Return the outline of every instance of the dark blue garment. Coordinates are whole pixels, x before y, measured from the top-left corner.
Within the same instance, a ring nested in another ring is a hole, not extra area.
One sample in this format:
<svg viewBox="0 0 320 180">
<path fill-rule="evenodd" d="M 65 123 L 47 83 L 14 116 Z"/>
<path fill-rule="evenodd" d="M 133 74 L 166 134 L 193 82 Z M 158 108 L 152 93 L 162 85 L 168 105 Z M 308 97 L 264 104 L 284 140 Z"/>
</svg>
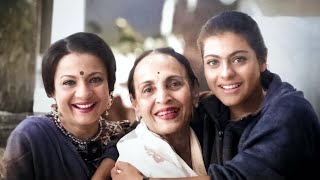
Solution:
<svg viewBox="0 0 320 180">
<path fill-rule="evenodd" d="M 202 147 L 203 155 L 206 167 L 211 178 L 216 180 L 229 179 L 250 179 L 254 180 L 267 179 L 273 180 L 284 179 L 309 179 L 313 176 L 319 180 L 320 164 L 320 124 L 312 106 L 303 96 L 303 92 L 295 90 L 290 84 L 281 81 L 279 76 L 268 71 L 262 74 L 262 83 L 267 93 L 264 99 L 262 107 L 257 113 L 248 116 L 237 122 L 230 121 L 229 114 L 229 109 L 220 102 L 216 97 L 212 96 L 203 99 L 194 113 L 194 118 L 191 124 L 198 137 Z"/>
<path fill-rule="evenodd" d="M 90 179 L 92 175 L 88 168 L 73 144 L 71 142 L 55 125 L 53 121 L 46 116 L 30 116 L 21 122 L 14 130 L 8 139 L 7 145 L 4 156 L 4 162 L 6 166 L 8 180 L 32 179 L 33 180 L 81 180 Z M 115 146 L 110 147 L 106 147 L 103 155 L 103 159 L 107 157 L 116 160 L 118 157 L 118 153 Z"/>
</svg>

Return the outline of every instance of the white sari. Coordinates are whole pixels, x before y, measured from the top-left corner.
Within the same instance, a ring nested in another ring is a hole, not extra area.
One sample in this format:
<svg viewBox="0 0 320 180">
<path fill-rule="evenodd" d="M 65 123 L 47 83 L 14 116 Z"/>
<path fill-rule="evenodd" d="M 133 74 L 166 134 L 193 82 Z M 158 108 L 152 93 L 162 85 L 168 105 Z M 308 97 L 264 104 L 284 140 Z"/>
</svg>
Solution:
<svg viewBox="0 0 320 180">
<path fill-rule="evenodd" d="M 164 140 L 156 134 L 150 131 L 142 121 L 135 129 L 119 140 L 117 147 L 120 155 L 119 156 L 118 161 L 122 161 L 127 162 L 131 164 L 137 168 L 144 176 L 152 178 L 167 178 L 188 177 L 202 175 L 206 175 L 206 172 L 203 160 L 201 148 L 197 138 L 193 130 L 190 127 L 190 139 L 192 162 L 192 169 L 187 164 L 174 150 L 167 141 Z"/>
</svg>

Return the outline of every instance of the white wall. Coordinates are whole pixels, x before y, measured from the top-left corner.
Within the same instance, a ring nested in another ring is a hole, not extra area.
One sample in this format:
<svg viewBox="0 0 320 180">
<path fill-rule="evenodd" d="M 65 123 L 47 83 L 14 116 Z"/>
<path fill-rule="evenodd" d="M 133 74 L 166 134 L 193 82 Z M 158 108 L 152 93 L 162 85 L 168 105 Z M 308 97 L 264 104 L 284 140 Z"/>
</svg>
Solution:
<svg viewBox="0 0 320 180">
<path fill-rule="evenodd" d="M 298 1 L 291 2 L 287 1 L 287 6 L 288 10 L 281 15 L 281 11 L 276 11 L 273 9 L 278 9 L 279 2 L 275 0 L 267 1 L 239 0 L 239 10 L 250 14 L 257 22 L 260 28 L 268 49 L 268 68 L 273 72 L 279 74 L 283 81 L 286 81 L 293 85 L 296 89 L 303 91 L 305 96 L 312 104 L 319 118 L 320 118 L 320 82 L 319 78 L 320 72 L 320 63 L 319 59 L 320 55 L 320 13 L 320 6 L 317 6 L 319 10 L 318 12 L 314 11 L 314 16 L 308 14 L 307 10 L 300 6 L 311 7 L 314 2 L 314 6 L 319 5 L 319 1 Z"/>
<path fill-rule="evenodd" d="M 52 23 L 51 40 L 51 44 L 56 41 L 76 32 L 85 31 L 85 0 L 76 0 L 78 1 L 70 0 L 54 0 L 53 8 Z M 45 92 L 42 81 L 41 76 L 41 60 L 42 56 L 40 54 L 37 58 L 36 73 L 36 84 L 34 94 L 34 100 L 33 111 L 36 113 L 45 113 L 50 112 L 50 108 L 53 100 L 48 98 Z"/>
</svg>

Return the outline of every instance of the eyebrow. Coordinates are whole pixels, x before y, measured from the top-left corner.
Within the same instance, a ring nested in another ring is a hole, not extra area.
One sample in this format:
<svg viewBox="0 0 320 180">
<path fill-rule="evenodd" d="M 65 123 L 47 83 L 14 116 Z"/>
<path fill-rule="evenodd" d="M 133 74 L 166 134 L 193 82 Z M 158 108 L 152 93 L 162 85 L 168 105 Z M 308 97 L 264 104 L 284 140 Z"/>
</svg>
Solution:
<svg viewBox="0 0 320 180">
<path fill-rule="evenodd" d="M 153 84 L 155 83 L 151 80 L 146 80 L 148 81 L 144 81 L 137 84 L 137 89 L 139 89 L 146 86 L 147 85 Z"/>
<path fill-rule="evenodd" d="M 87 75 L 83 75 L 86 77 L 90 77 L 98 74 L 102 75 L 104 73 L 100 72 L 93 72 L 89 74 L 86 76 Z M 61 79 L 65 77 L 71 78 L 75 78 L 77 76 L 75 75 L 63 75 L 59 78 Z"/>
<path fill-rule="evenodd" d="M 229 56 L 228 54 L 228 57 L 233 56 L 239 53 L 247 53 L 250 51 L 244 50 L 240 50 L 232 52 Z M 209 57 L 213 57 L 220 58 L 220 56 L 213 54 L 209 54 L 207 55 L 203 58 Z"/>
</svg>

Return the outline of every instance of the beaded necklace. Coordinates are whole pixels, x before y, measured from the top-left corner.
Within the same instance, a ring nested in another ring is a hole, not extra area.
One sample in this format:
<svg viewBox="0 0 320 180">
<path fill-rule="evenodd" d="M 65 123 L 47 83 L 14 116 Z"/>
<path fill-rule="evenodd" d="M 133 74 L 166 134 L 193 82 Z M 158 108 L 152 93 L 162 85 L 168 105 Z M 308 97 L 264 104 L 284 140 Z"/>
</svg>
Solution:
<svg viewBox="0 0 320 180">
<path fill-rule="evenodd" d="M 99 119 L 99 131 L 94 137 L 90 139 L 82 140 L 76 137 L 66 130 L 61 124 L 61 122 L 58 116 L 53 116 L 53 119 L 56 126 L 60 129 L 63 134 L 71 139 L 74 145 L 75 144 L 78 148 L 80 150 L 85 150 L 88 143 L 97 141 L 100 137 L 104 128 L 103 127 L 102 119 Z"/>
</svg>

